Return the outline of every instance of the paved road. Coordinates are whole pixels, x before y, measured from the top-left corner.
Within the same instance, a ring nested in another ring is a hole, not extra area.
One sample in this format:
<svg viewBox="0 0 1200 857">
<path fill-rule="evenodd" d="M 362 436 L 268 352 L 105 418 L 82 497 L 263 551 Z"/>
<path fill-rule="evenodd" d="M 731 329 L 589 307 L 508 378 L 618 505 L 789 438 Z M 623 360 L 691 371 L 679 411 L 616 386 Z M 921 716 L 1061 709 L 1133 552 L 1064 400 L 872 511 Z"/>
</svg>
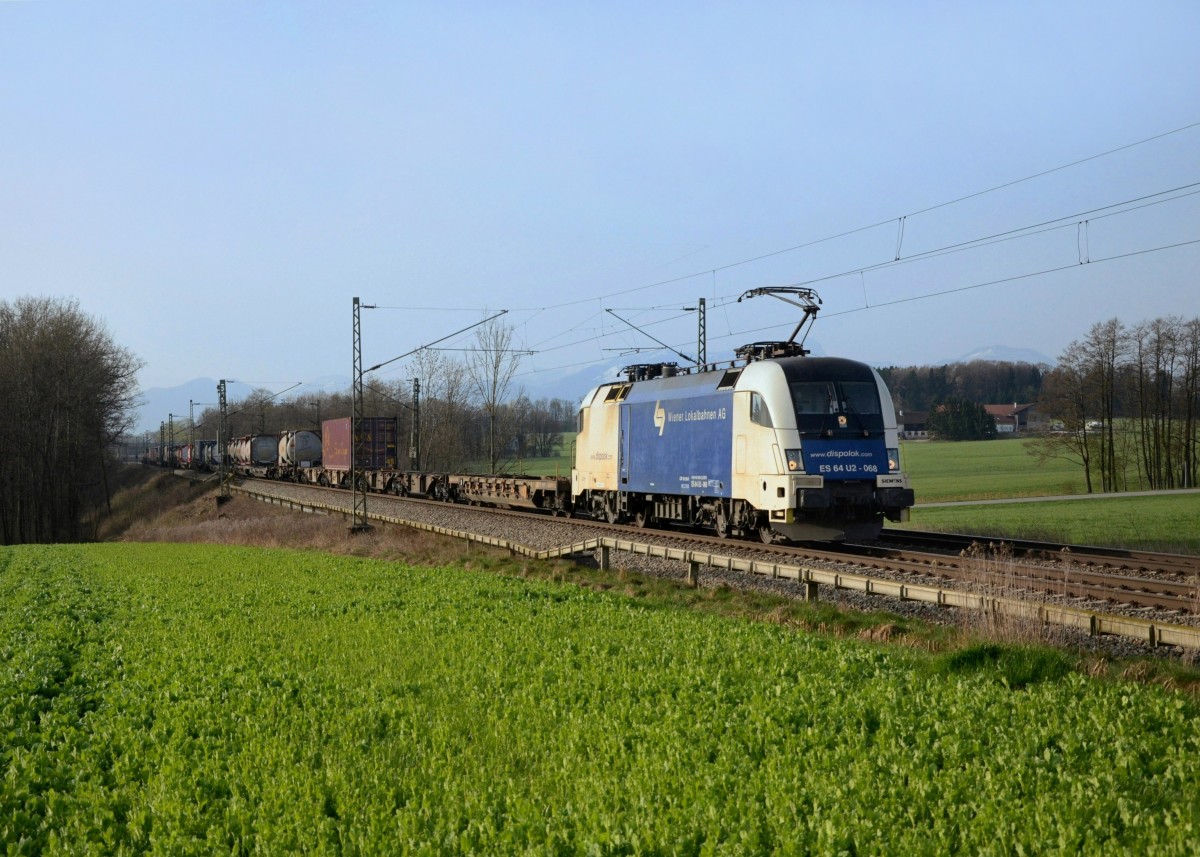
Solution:
<svg viewBox="0 0 1200 857">
<path fill-rule="evenodd" d="M 1168 496 L 1200 494 L 1200 489 L 1179 489 L 1175 490 L 1120 492 L 1014 498 L 928 503 L 919 503 L 912 508 L 919 509 L 971 505 L 985 505 L 1023 503 L 1031 503 L 1072 500 L 1089 500 L 1151 496 Z"/>
</svg>

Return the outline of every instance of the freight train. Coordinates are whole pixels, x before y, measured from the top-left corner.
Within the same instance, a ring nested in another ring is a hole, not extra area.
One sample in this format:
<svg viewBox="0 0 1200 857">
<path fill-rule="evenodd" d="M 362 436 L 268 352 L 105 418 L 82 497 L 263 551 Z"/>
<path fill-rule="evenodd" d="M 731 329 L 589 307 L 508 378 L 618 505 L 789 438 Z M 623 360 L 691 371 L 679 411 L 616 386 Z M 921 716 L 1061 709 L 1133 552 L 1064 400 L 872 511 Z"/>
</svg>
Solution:
<svg viewBox="0 0 1200 857">
<path fill-rule="evenodd" d="M 321 433 L 297 432 L 239 438 L 229 444 L 229 466 L 239 475 L 351 488 L 354 473 L 365 490 L 462 502 L 525 508 L 643 526 L 703 528 L 721 535 L 798 541 L 873 538 L 886 520 L 905 521 L 915 496 L 900 465 L 897 423 L 891 397 L 879 374 L 866 364 L 847 359 L 810 357 L 792 341 L 746 345 L 727 367 L 682 371 L 673 362 L 625 367 L 624 378 L 597 386 L 584 397 L 579 412 L 571 478 L 430 473 L 399 468 L 396 420 L 366 417 L 352 433 L 350 418 L 324 422 Z"/>
</svg>

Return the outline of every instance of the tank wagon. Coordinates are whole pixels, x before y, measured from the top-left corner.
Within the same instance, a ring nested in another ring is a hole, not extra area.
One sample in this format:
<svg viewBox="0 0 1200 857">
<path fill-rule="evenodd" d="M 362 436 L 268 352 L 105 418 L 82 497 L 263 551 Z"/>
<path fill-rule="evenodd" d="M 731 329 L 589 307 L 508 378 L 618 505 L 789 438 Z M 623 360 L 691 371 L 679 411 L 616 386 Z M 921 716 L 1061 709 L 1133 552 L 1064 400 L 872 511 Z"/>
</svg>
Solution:
<svg viewBox="0 0 1200 857">
<path fill-rule="evenodd" d="M 243 476 L 253 476 L 267 478 L 276 478 L 278 474 L 278 462 L 279 436 L 263 434 L 261 435 L 243 436 L 230 441 L 227 452 L 230 465 L 234 472 Z"/>
<path fill-rule="evenodd" d="M 795 540 L 833 540 L 877 537 L 885 520 L 904 521 L 915 497 L 900 467 L 898 433 L 891 398 L 880 376 L 868 365 L 847 359 L 806 357 L 786 343 L 759 343 L 743 349 L 751 359 L 743 366 L 679 376 L 673 364 L 629 367 L 628 380 L 597 386 L 582 401 L 572 482 L 574 506 L 597 518 L 646 524 L 709 527 L 719 535 L 756 535 L 767 543 L 779 537 Z"/>
</svg>

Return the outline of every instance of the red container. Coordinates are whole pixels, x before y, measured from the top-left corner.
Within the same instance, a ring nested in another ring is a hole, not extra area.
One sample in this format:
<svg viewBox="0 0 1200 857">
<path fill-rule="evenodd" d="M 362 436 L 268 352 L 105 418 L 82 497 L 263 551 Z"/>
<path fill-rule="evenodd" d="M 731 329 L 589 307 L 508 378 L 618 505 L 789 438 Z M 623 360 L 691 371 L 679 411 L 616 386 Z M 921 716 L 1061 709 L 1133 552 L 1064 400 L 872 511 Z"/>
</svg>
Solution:
<svg viewBox="0 0 1200 857">
<path fill-rule="evenodd" d="M 397 468 L 397 450 L 398 426 L 396 418 L 380 417 L 365 417 L 359 421 L 357 437 L 351 435 L 351 417 L 324 421 L 322 427 L 322 464 L 329 471 L 347 471 L 351 469 L 351 453 L 356 450 L 358 468 L 362 470 L 391 470 Z"/>
</svg>

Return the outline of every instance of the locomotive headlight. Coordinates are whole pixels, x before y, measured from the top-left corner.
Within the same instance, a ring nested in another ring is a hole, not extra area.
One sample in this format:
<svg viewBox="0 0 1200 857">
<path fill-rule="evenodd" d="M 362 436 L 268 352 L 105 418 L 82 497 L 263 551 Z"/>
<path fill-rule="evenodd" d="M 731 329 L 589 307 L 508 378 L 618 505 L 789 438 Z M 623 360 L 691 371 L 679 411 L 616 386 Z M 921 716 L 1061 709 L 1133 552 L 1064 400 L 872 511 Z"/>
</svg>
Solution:
<svg viewBox="0 0 1200 857">
<path fill-rule="evenodd" d="M 898 448 L 888 448 L 887 451 L 889 472 L 895 473 L 900 471 L 900 456 Z"/>
<path fill-rule="evenodd" d="M 787 464 L 788 472 L 798 472 L 802 471 L 801 454 L 800 450 L 794 449 L 787 449 L 785 453 Z"/>
</svg>

